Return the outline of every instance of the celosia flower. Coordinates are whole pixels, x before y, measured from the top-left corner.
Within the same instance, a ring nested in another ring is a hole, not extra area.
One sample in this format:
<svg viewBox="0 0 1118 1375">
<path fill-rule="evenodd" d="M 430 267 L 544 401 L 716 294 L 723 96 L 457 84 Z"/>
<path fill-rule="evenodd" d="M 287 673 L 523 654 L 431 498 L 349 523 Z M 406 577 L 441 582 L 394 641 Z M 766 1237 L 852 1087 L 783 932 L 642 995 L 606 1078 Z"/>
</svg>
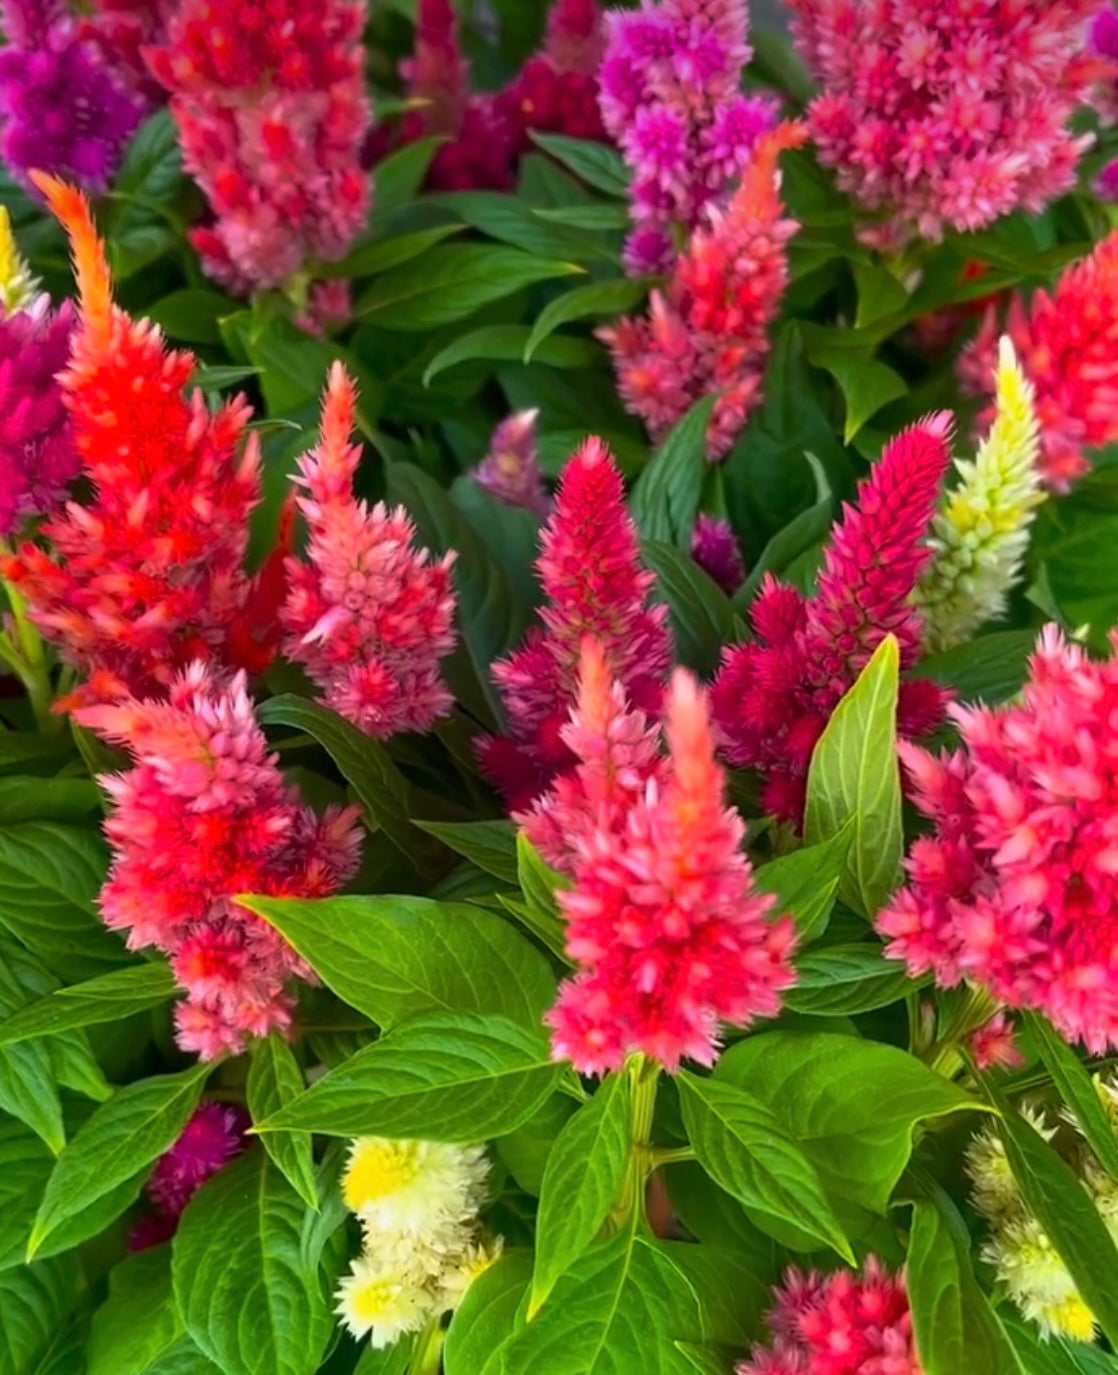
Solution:
<svg viewBox="0 0 1118 1375">
<path fill-rule="evenodd" d="M 498 96 L 497 104 L 512 133 L 514 150 L 520 154 L 532 151 L 532 130 L 591 140 L 605 140 L 605 130 L 598 107 L 597 70 L 605 43 L 601 14 L 597 0 L 555 0 L 548 19 L 546 40 L 543 50 L 528 59 L 512 82 Z"/>
<path fill-rule="evenodd" d="M 143 104 L 105 62 L 97 46 L 82 37 L 77 21 L 60 0 L 4 0 L 0 7 L 0 23 L 8 43 L 0 52 L 0 157 L 22 181 L 32 169 L 70 177 L 93 189 L 102 189 L 113 176 L 127 143 L 143 115 Z"/>
<path fill-rule="evenodd" d="M 576 762 L 560 736 L 576 696 L 579 658 L 584 635 L 600 642 L 613 676 L 620 681 L 630 702 L 637 710 L 658 710 L 664 681 L 672 655 L 665 606 L 647 606 L 655 576 L 641 567 L 636 531 L 626 510 L 622 478 L 604 443 L 593 437 L 573 456 L 561 476 L 554 513 L 541 534 L 542 551 L 537 566 L 547 602 L 541 614 L 543 626 L 530 632 L 523 646 L 492 669 L 503 699 L 508 733 L 482 742 L 480 758 L 485 773 L 500 789 L 512 808 L 525 808 L 548 786 L 556 774 Z"/>
<path fill-rule="evenodd" d="M 647 318 L 628 317 L 598 333 L 611 349 L 620 390 L 628 409 L 642 419 L 657 442 L 704 396 L 718 396 L 708 434 L 708 456 L 713 460 L 725 456 L 761 396 L 761 383 L 769 345 L 767 330 L 774 320 L 788 280 L 787 242 L 799 225 L 783 215 L 777 161 L 780 151 L 801 144 L 807 133 L 801 125 L 784 124 L 758 141 L 738 188 L 725 210 L 711 205 L 673 269 L 664 292 L 653 291 Z"/>
<path fill-rule="evenodd" d="M 722 589 L 729 596 L 733 596 L 745 580 L 745 570 L 737 540 L 729 521 L 719 517 L 703 514 L 698 517 L 692 535 L 691 555 L 694 560 Z"/>
<path fill-rule="evenodd" d="M 432 1236 L 475 1215 L 481 1205 L 489 1167 L 484 1148 L 418 1140 L 399 1140 L 364 1136 L 352 1142 L 342 1187 L 345 1204 L 371 1230 L 412 1237 Z"/>
<path fill-rule="evenodd" d="M 551 507 L 537 455 L 536 434 L 537 409 L 512 414 L 497 426 L 492 435 L 488 454 L 471 475 L 478 484 L 508 505 L 521 507 L 545 518 Z"/>
<path fill-rule="evenodd" d="M 747 41 L 748 12 L 745 0 L 643 0 L 638 11 L 612 11 L 607 18 L 607 50 L 600 72 L 602 113 L 607 131 L 617 142 L 633 172 L 632 209 L 635 226 L 626 250 L 626 264 L 634 274 L 661 272 L 671 265 L 678 247 L 676 239 L 703 224 L 708 209 L 721 203 L 748 161 L 755 141 L 772 127 L 776 115 L 770 101 L 740 93 L 742 73 L 752 54 Z"/>
<path fill-rule="evenodd" d="M 157 1245 L 173 1236 L 186 1206 L 200 1187 L 245 1149 L 245 1134 L 250 1124 L 249 1116 L 237 1107 L 208 1102 L 200 1106 L 193 1114 L 174 1145 L 158 1159 L 144 1189 L 154 1211 L 138 1223 L 130 1239 L 130 1250 L 139 1251 Z"/>
<path fill-rule="evenodd" d="M 165 42 L 169 22 L 178 0 L 93 0 L 92 11 L 80 23 L 81 36 L 96 44 L 113 73 L 127 85 L 148 111 L 163 102 L 164 90 L 152 75 L 144 55 L 145 49 Z"/>
<path fill-rule="evenodd" d="M 91 679 L 80 694 L 86 699 L 128 690 L 144 695 L 165 686 L 180 667 L 196 658 L 225 659 L 229 627 L 254 591 L 244 568 L 249 515 L 259 496 L 259 449 L 254 437 L 242 444 L 251 411 L 240 397 L 211 413 L 201 391 L 184 391 L 196 361 L 190 353 L 169 350 L 159 330 L 145 321 L 134 321 L 113 303 L 107 264 L 84 197 L 60 183 L 44 178 L 40 185 L 71 236 L 81 310 L 60 386 L 89 493 L 61 510 L 43 527 L 51 552 L 28 542 L 2 568 L 27 601 L 34 621 L 66 661 Z M 55 324 L 51 357 L 61 348 L 62 326 Z"/>
<path fill-rule="evenodd" d="M 297 481 L 306 493 L 298 502 L 310 530 L 306 561 L 289 560 L 287 598 L 280 611 L 287 656 L 303 664 L 328 705 L 373 737 L 385 738 L 404 730 L 425 731 L 450 710 L 454 701 L 439 672 L 439 661 L 454 647 L 452 554 L 435 563 L 426 551 L 413 548 L 414 527 L 403 508 L 370 507 L 353 496 L 353 480 L 360 458 L 360 446 L 351 443 L 356 402 L 354 385 L 339 362 L 332 368 L 324 401 L 320 445 L 301 459 Z"/>
<path fill-rule="evenodd" d="M 255 0 L 232 0 L 217 6 L 210 0 L 182 0 L 169 22 L 166 44 L 147 52 L 152 72 L 169 92 L 183 150 L 184 165 L 205 192 L 215 217 L 214 225 L 194 230 L 191 236 L 208 274 L 235 291 L 279 286 L 310 261 L 341 259 L 365 224 L 370 201 L 370 179 L 361 166 L 361 150 L 372 117 L 364 82 L 364 0 L 325 0 L 310 9 L 298 0 L 272 0 L 264 14 Z"/>
<path fill-rule="evenodd" d="M 771 1348 L 756 1347 L 749 1360 L 736 1365 L 737 1375 L 922 1375 L 922 1367 L 916 1351 L 909 1302 L 903 1277 L 891 1275 L 871 1256 L 860 1275 L 844 1269 L 826 1276 L 790 1269 L 775 1295 L 776 1305 L 767 1317 L 774 1336 Z"/>
<path fill-rule="evenodd" d="M 638 755 L 643 752 L 644 721 L 619 715 L 617 698 L 591 656 L 568 743 L 581 752 L 585 782 L 595 775 L 614 797 L 596 808 L 570 839 L 572 887 L 558 895 L 567 924 L 565 949 L 579 970 L 563 987 L 547 1020 L 553 1030 L 553 1052 L 586 1075 L 619 1069 L 628 1053 L 641 1052 L 674 1071 L 685 1057 L 710 1065 L 718 1055 L 719 1020 L 741 1025 L 779 1012 L 781 991 L 796 980 L 790 962 L 796 934 L 791 918 L 768 922 L 774 899 L 753 889 L 749 862 L 742 849 L 745 828 L 735 809 L 725 806 L 725 775 L 717 763 L 705 696 L 684 669 L 674 674 L 667 700 L 665 730 L 670 760 L 626 806 L 627 779 L 610 775 L 625 769 L 625 757 L 617 758 L 619 741 L 635 740 Z"/>
<path fill-rule="evenodd" d="M 1068 123 L 1077 106 L 1085 101 L 1099 64 L 1084 51 L 1085 26 L 1099 0 L 1048 0 L 1043 4 L 990 5 L 951 0 L 934 8 L 924 0 L 791 0 L 797 45 L 823 89 L 807 112 L 822 164 L 836 170 L 838 184 L 866 210 L 886 216 L 889 233 L 899 240 L 912 233 L 937 241 L 947 228 L 975 231 L 1017 208 L 1035 213 L 1075 184 L 1076 163 L 1092 139 L 1074 134 Z"/>
<path fill-rule="evenodd" d="M 1051 488 L 1063 492 L 1090 467 L 1088 451 L 1118 441 L 1118 229 L 1101 242 L 1090 255 L 1066 268 L 1052 293 L 1037 289 L 1026 308 L 1019 294 L 1012 298 L 1005 327 L 1023 370 L 1034 390 L 1041 445 L 1040 473 Z M 995 349 L 1000 330 L 997 311 L 991 307 L 976 339 L 964 353 L 958 365 L 962 382 L 976 395 L 989 397 L 995 365 Z M 991 406 L 982 417 L 984 421 L 994 413 Z"/>
<path fill-rule="evenodd" d="M 1010 339 L 1002 337 L 995 383 L 996 395 L 994 424 L 973 462 L 956 461 L 959 478 L 934 520 L 931 545 L 935 554 L 917 586 L 914 600 L 925 620 L 925 641 L 930 650 L 943 650 L 968 641 L 981 626 L 1004 615 L 1008 594 L 1020 578 L 1035 509 L 1043 499 L 1037 462 L 1040 444 L 1032 387 L 1018 365 Z"/>
<path fill-rule="evenodd" d="M 1014 1068 L 1022 1066 L 1025 1061 L 1017 1043 L 1016 1028 L 1006 1013 L 1002 1011 L 997 1013 L 969 1036 L 970 1053 L 977 1068 L 981 1071 L 996 1067 Z"/>
<path fill-rule="evenodd" d="M 129 949 L 154 947 L 164 951 L 187 998 L 175 1008 L 179 1045 L 207 1059 L 243 1049 L 247 1038 L 290 1027 L 294 1002 L 289 986 L 293 979 L 312 979 L 310 968 L 274 929 L 235 902 L 237 894 L 319 898 L 337 891 L 355 872 L 360 844 L 356 809 L 331 809 L 319 817 L 286 784 L 257 720 L 241 673 L 225 686 L 201 663 L 171 681 L 166 700 L 128 700 L 77 710 L 76 719 L 111 741 L 126 746 L 136 762 L 130 771 L 100 779 L 114 806 L 105 828 L 115 856 L 99 902 L 108 927 L 126 932 Z"/>
<path fill-rule="evenodd" d="M 392 1345 L 405 1335 L 419 1331 L 434 1315 L 432 1298 L 425 1281 L 426 1277 L 402 1257 L 386 1262 L 374 1252 L 363 1254 L 352 1263 L 350 1271 L 340 1282 L 337 1293 L 336 1312 L 351 1335 L 358 1340 L 369 1337 L 372 1347 L 379 1349 Z"/>
<path fill-rule="evenodd" d="M 1095 15 L 1090 28 L 1090 49 L 1108 64 L 1109 69 L 1105 85 L 1096 95 L 1096 102 L 1107 122 L 1113 124 L 1118 117 L 1118 11 L 1113 4 L 1104 4 Z M 1095 192 L 1106 200 L 1118 199 L 1118 159 L 1113 159 L 1105 165 L 1095 181 Z"/>
<path fill-rule="evenodd" d="M 7 207 L 0 205 L 0 303 L 5 313 L 11 313 L 28 308 L 41 293 L 40 283 L 33 275 L 28 264 L 21 255 L 12 229 L 11 220 Z"/>
<path fill-rule="evenodd" d="M 931 555 L 926 538 L 949 457 L 950 417 L 940 412 L 905 431 L 890 443 L 859 490 L 859 507 L 847 506 L 827 548 L 815 593 L 810 597 L 768 575 L 750 612 L 756 639 L 727 652 L 713 692 L 714 711 L 732 763 L 759 770 L 765 778 L 764 805 L 773 815 L 798 825 L 802 818 L 807 772 L 815 746 L 832 713 L 887 634 L 898 637 L 902 669 L 912 667 L 921 652 L 922 621 L 910 603 L 913 590 Z M 940 723 L 945 699 L 943 689 L 928 681 L 906 680 L 901 685 L 898 725 L 902 735 L 920 736 Z"/>
<path fill-rule="evenodd" d="M 878 930 L 892 941 L 887 950 L 917 975 L 931 971 L 940 985 L 954 985 L 964 978 L 988 990 L 1000 1004 L 1043 1011 L 1064 1037 L 1100 1054 L 1118 1044 L 1118 865 L 1113 798 L 1118 769 L 1112 719 L 1118 708 L 1118 658 L 1095 663 L 1051 625 L 1042 632 L 1021 701 L 996 708 L 953 708 L 963 749 L 938 757 L 908 745 L 902 755 L 914 785 L 916 805 L 934 822 L 935 834 L 916 840 L 907 861 L 908 883 L 877 918 Z"/>
</svg>

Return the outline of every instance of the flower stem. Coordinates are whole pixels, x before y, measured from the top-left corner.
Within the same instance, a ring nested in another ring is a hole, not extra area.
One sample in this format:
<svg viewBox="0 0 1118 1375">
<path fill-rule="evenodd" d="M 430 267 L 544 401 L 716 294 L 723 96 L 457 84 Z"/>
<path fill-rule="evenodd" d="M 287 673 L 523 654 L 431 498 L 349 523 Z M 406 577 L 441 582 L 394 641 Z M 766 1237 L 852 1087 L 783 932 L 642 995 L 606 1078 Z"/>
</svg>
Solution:
<svg viewBox="0 0 1118 1375">
<path fill-rule="evenodd" d="M 64 721 L 52 711 L 53 697 L 50 670 L 41 634 L 29 618 L 26 603 L 19 591 L 8 581 L 2 583 L 12 612 L 9 627 L 2 637 L 4 642 L 0 654 L 20 679 L 26 691 L 37 726 L 43 734 L 56 734 L 63 728 Z"/>
<path fill-rule="evenodd" d="M 419 1335 L 408 1369 L 408 1375 L 439 1375 L 441 1368 L 441 1359 L 444 1335 L 440 1320 L 433 1320 Z"/>
</svg>

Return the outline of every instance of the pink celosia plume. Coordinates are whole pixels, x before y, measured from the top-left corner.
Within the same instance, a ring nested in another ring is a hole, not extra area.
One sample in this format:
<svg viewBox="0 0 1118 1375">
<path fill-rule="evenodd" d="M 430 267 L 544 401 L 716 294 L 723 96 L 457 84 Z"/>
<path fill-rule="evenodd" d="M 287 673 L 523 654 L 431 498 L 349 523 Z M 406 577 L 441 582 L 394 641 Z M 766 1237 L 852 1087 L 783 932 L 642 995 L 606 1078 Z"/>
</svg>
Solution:
<svg viewBox="0 0 1118 1375">
<path fill-rule="evenodd" d="M 479 485 L 506 504 L 524 508 L 541 517 L 547 517 L 551 505 L 538 459 L 536 425 L 538 411 L 530 410 L 513 414 L 500 423 L 493 432 L 488 453 L 471 475 Z"/>
<path fill-rule="evenodd" d="M 1118 794 L 1118 747 L 1112 727 L 1118 707 L 1118 657 L 1095 663 L 1051 625 L 1041 634 L 1021 701 L 996 708 L 952 708 L 963 748 L 937 757 L 911 745 L 902 750 L 918 807 L 934 823 L 934 834 L 914 841 L 907 862 L 908 882 L 878 919 L 878 930 L 891 941 L 887 953 L 905 961 L 914 976 L 930 971 L 946 987 L 966 979 L 989 990 L 1000 1003 L 1043 1011 L 1068 1041 L 1081 1041 L 1096 1055 L 1118 1047 L 1118 821 L 1113 800 Z"/>
<path fill-rule="evenodd" d="M 768 811 L 797 825 L 801 821 L 807 773 L 814 747 L 835 707 L 888 633 L 898 638 L 902 668 L 910 668 L 919 656 L 923 622 L 908 600 L 932 553 L 925 541 L 949 460 L 950 417 L 940 412 L 901 434 L 890 443 L 859 490 L 859 505 L 846 507 L 825 554 L 815 593 L 809 597 L 767 575 L 751 611 L 755 639 L 728 651 L 713 691 L 714 711 L 732 763 L 759 770 L 765 778 L 764 802 Z M 917 736 L 932 730 L 942 719 L 945 691 L 927 680 L 902 682 L 898 726 L 903 735 Z"/>
<path fill-rule="evenodd" d="M 100 779 L 114 806 L 105 827 L 113 852 L 112 866 L 99 900 L 106 925 L 126 933 L 129 949 L 156 948 L 166 953 L 187 998 L 175 1008 L 179 1045 L 207 1059 L 243 1049 L 247 1038 L 290 1027 L 294 1003 L 291 981 L 313 977 L 308 967 L 274 929 L 233 901 L 240 894 L 319 898 L 337 891 L 355 872 L 360 846 L 356 809 L 331 809 L 319 817 L 287 786 L 257 720 L 241 674 L 225 684 L 202 664 L 194 664 L 169 684 L 166 700 L 126 699 L 113 704 L 78 709 L 75 719 L 131 753 L 135 764 L 129 771 Z"/>
<path fill-rule="evenodd" d="M 440 676 L 439 663 L 456 643 L 453 622 L 452 554 L 438 561 L 414 547 L 414 527 L 403 508 L 371 507 L 353 495 L 353 482 L 362 449 L 352 442 L 356 401 L 355 387 L 340 363 L 333 366 L 324 398 L 320 444 L 300 461 L 298 482 L 304 493 L 298 503 L 310 530 L 306 559 L 289 559 L 286 600 L 280 610 L 287 657 L 304 665 L 327 704 L 370 735 L 382 739 L 405 730 L 426 731 L 453 707 L 453 697 Z"/>
<path fill-rule="evenodd" d="M 1000 1011 L 970 1035 L 968 1042 L 970 1053 L 978 1070 L 985 1070 L 996 1067 L 1014 1068 L 1023 1066 L 1026 1062 L 1017 1042 L 1016 1028 L 1006 1012 Z"/>
<path fill-rule="evenodd" d="M 207 1101 L 196 1110 L 173 1146 L 158 1159 L 145 1187 L 145 1193 L 153 1210 L 133 1228 L 129 1244 L 131 1251 L 141 1251 L 169 1240 L 174 1235 L 183 1212 L 198 1189 L 244 1150 L 250 1120 L 244 1111 L 234 1106 Z"/>
</svg>

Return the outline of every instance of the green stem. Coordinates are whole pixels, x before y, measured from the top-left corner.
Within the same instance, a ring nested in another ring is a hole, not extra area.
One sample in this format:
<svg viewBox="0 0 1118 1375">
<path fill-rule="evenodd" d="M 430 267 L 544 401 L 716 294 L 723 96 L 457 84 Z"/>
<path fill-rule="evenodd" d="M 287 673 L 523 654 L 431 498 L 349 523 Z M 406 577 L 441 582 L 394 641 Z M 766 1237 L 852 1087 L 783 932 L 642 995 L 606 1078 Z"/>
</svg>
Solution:
<svg viewBox="0 0 1118 1375">
<path fill-rule="evenodd" d="M 966 1066 L 967 1061 L 963 1049 L 972 1033 L 984 1025 L 997 1010 L 998 1002 L 984 989 L 968 985 L 964 992 L 949 1003 L 942 1014 L 937 1036 L 922 1048 L 921 1056 L 932 1069 L 948 1078 L 955 1078 Z"/>
<path fill-rule="evenodd" d="M 29 618 L 26 602 L 15 586 L 5 580 L 3 584 L 10 608 L 12 618 L 11 625 L 15 632 L 14 643 L 11 633 L 4 634 L 5 647 L 0 656 L 6 660 L 19 677 L 26 689 L 38 729 L 45 734 L 55 734 L 62 730 L 65 721 L 52 712 L 53 696 L 50 667 L 41 634 Z M 7 546 L 0 544 L 0 553 L 9 553 Z"/>
<path fill-rule="evenodd" d="M 629 1076 L 631 1085 L 630 1156 L 625 1182 L 615 1215 L 617 1221 L 627 1218 L 633 1220 L 643 1215 L 645 1189 L 648 1178 L 654 1168 L 653 1153 L 650 1143 L 658 1084 L 661 1068 L 658 1063 L 638 1054 L 630 1059 L 624 1071 Z"/>
<path fill-rule="evenodd" d="M 419 1335 L 415 1349 L 408 1367 L 408 1375 L 439 1375 L 441 1368 L 441 1359 L 444 1336 L 440 1321 L 434 1320 Z"/>
<path fill-rule="evenodd" d="M 675 1148 L 653 1148 L 648 1151 L 648 1159 L 653 1170 L 662 1166 L 693 1161 L 696 1159 L 694 1150 L 688 1146 Z"/>
</svg>

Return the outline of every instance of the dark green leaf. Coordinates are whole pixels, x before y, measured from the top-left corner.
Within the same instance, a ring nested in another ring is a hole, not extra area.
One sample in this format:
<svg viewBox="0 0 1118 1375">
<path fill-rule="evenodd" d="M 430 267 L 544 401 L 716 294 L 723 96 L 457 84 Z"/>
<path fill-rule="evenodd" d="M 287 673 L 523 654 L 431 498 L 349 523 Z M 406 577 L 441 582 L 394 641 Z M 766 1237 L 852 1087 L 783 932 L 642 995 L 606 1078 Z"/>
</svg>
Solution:
<svg viewBox="0 0 1118 1375">
<path fill-rule="evenodd" d="M 57 1337 L 73 1314 L 84 1284 L 81 1268 L 74 1256 L 66 1256 L 39 1262 L 32 1266 L 10 1270 L 0 1274 L 0 1312 L 3 1322 L 0 1344 L 0 1375 L 38 1375 L 51 1352 Z"/>
<path fill-rule="evenodd" d="M 611 318 L 638 305 L 647 294 L 652 284 L 651 279 L 625 279 L 589 283 L 558 296 L 540 311 L 523 350 L 523 362 L 529 363 L 542 342 L 563 324 L 603 315 Z"/>
<path fill-rule="evenodd" d="M 915 986 L 904 965 L 884 958 L 881 947 L 868 944 L 827 946 L 805 955 L 796 960 L 797 983 L 783 994 L 784 1004 L 793 1011 L 820 1016 L 851 1016 L 887 1006 L 905 997 Z"/>
<path fill-rule="evenodd" d="M 360 243 L 340 262 L 323 265 L 322 276 L 329 278 L 356 279 L 385 271 L 417 257 L 444 240 L 461 232 L 461 225 L 442 224 L 385 238 L 379 237 L 368 242 Z"/>
<path fill-rule="evenodd" d="M 428 365 L 423 375 L 423 384 L 428 387 L 436 376 L 455 365 L 480 359 L 494 359 L 500 361 L 518 361 L 523 354 L 529 335 L 529 326 L 504 324 L 484 326 L 459 337 L 437 353 Z M 538 354 L 537 362 L 553 367 L 566 368 L 592 367 L 601 357 L 601 348 L 591 340 L 571 337 L 558 337 L 545 342 Z"/>
<path fill-rule="evenodd" d="M 40 1036 L 55 1035 L 68 1029 L 118 1021 L 132 1014 L 163 1003 L 176 996 L 177 986 L 168 965 L 162 961 L 127 967 L 79 984 L 63 988 L 21 1008 L 0 1023 L 0 1047 Z"/>
<path fill-rule="evenodd" d="M 657 575 L 656 594 L 668 606 L 678 661 L 704 677 L 709 677 L 717 670 L 723 647 L 741 640 L 744 630 L 723 590 L 696 564 L 689 554 L 671 544 L 653 540 L 642 541 L 642 562 Z"/>
<path fill-rule="evenodd" d="M 289 1045 L 276 1034 L 255 1041 L 252 1047 L 247 1086 L 247 1107 L 252 1120 L 258 1123 L 299 1097 L 305 1088 L 303 1074 Z M 264 1146 L 276 1166 L 309 1207 L 317 1209 L 318 1201 L 310 1134 L 289 1132 L 264 1137 Z"/>
<path fill-rule="evenodd" d="M 26 1245 L 45 1184 L 53 1165 L 52 1157 L 40 1138 L 13 1117 L 0 1116 L 0 1216 L 4 1219 L 0 1231 L 0 1271 L 24 1264 Z"/>
<path fill-rule="evenodd" d="M 709 396 L 700 401 L 673 427 L 635 484 L 630 501 L 631 512 L 642 539 L 673 543 L 688 551 L 704 483 L 708 471 L 706 437 L 716 398 Z"/>
<path fill-rule="evenodd" d="M 527 927 L 560 959 L 566 961 L 565 946 L 565 931 L 555 894 L 558 890 L 568 886 L 567 880 L 548 866 L 522 831 L 517 834 L 518 878 L 524 897 L 524 904 L 514 910 Z"/>
<path fill-rule="evenodd" d="M 173 339 L 191 344 L 217 344 L 221 343 L 220 318 L 240 308 L 238 304 L 219 292 L 206 288 L 185 288 L 163 297 L 148 308 L 147 316 Z"/>
<path fill-rule="evenodd" d="M 1114 1178 L 1118 1180 L 1118 1142 L 1107 1111 L 1089 1072 L 1063 1038 L 1057 1034 L 1047 1019 L 1038 1014 L 1029 1012 L 1024 1015 L 1024 1020 L 1066 1106 L 1072 1112 L 1085 1140 L 1101 1164 Z"/>
<path fill-rule="evenodd" d="M 374 223 L 385 223 L 390 216 L 413 200 L 422 186 L 432 159 L 445 139 L 439 135 L 418 140 L 390 154 L 377 164 L 375 175 L 375 200 Z"/>
<path fill-rule="evenodd" d="M 932 679 L 952 686 L 963 701 L 995 705 L 1016 695 L 1024 684 L 1027 672 L 1027 660 L 1036 645 L 1036 633 L 1032 630 L 999 632 L 982 636 L 950 650 L 922 658 L 914 670 L 914 676 Z"/>
<path fill-rule="evenodd" d="M 534 1197 L 539 1197 L 548 1160 L 553 1146 L 560 1132 L 577 1107 L 572 1097 L 560 1091 L 544 1102 L 540 1109 L 514 1131 L 503 1136 L 497 1144 L 499 1156 L 520 1188 Z"/>
<path fill-rule="evenodd" d="M 799 514 L 770 540 L 753 566 L 745 583 L 733 599 L 734 609 L 744 613 L 752 604 L 765 574 L 782 575 L 799 558 L 822 542 L 830 532 L 834 505 L 831 495 L 827 493 L 819 498 L 813 505 Z"/>
<path fill-rule="evenodd" d="M 218 1369 L 193 1344 L 175 1307 L 171 1279 L 171 1251 L 169 1246 L 161 1246 L 126 1258 L 111 1271 L 109 1294 L 94 1315 L 87 1351 L 85 1375 L 219 1375 Z"/>
<path fill-rule="evenodd" d="M 511 245 L 538 258 L 549 258 L 579 264 L 613 256 L 597 238 L 580 230 L 541 219 L 525 201 L 517 196 L 491 191 L 463 191 L 443 194 L 435 198 L 435 203 L 494 240 Z"/>
<path fill-rule="evenodd" d="M 846 405 L 843 442 L 849 443 L 875 414 L 892 401 L 908 394 L 908 385 L 899 374 L 873 356 L 875 348 L 873 342 L 862 348 L 852 346 L 852 337 L 849 331 L 815 325 L 803 327 L 808 359 L 831 374 L 840 388 Z"/>
<path fill-rule="evenodd" d="M 518 873 L 515 826 L 508 820 L 449 823 L 416 821 L 416 825 L 434 836 L 455 853 L 463 856 L 485 872 L 507 883 L 514 884 L 518 883 Z"/>
<path fill-rule="evenodd" d="M 756 869 L 754 875 L 756 885 L 764 891 L 775 894 L 779 900 L 778 911 L 794 916 L 802 944 L 807 944 L 821 936 L 826 930 L 836 898 L 840 880 L 847 867 L 849 853 L 854 837 L 854 822 L 851 818 L 829 839 L 778 858 Z"/>
</svg>

